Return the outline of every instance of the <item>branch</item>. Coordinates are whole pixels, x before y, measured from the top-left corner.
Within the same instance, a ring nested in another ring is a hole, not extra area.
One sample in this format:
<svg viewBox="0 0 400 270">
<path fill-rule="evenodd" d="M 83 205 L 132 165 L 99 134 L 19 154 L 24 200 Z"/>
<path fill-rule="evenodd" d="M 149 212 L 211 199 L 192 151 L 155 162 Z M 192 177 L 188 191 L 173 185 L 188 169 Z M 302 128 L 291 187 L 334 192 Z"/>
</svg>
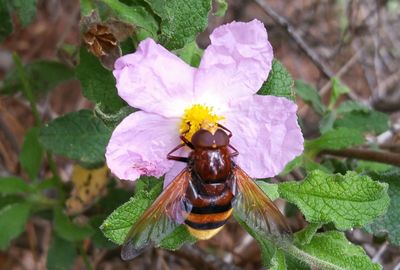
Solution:
<svg viewBox="0 0 400 270">
<path fill-rule="evenodd" d="M 400 166 L 400 154 L 397 154 L 385 151 L 379 151 L 366 149 L 348 148 L 350 149 L 334 150 L 323 150 L 320 154 L 325 154 L 342 157 L 350 158 L 354 158 L 364 160 L 371 161 L 388 164 L 396 166 Z"/>
</svg>

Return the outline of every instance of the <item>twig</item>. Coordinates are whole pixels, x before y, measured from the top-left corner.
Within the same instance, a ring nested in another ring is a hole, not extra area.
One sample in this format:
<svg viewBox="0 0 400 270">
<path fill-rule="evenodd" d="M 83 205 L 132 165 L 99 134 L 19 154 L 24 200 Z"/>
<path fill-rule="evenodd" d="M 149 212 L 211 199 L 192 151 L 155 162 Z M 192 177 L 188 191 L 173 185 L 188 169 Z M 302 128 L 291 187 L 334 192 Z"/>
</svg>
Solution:
<svg viewBox="0 0 400 270">
<path fill-rule="evenodd" d="M 184 258 L 188 260 L 194 266 L 198 269 L 226 270 L 242 270 L 242 268 L 236 266 L 225 262 L 221 259 L 194 246 L 189 245 L 185 245 L 180 249 L 172 253 L 176 255 Z"/>
<path fill-rule="evenodd" d="M 374 150 L 364 149 L 348 148 L 350 149 L 334 150 L 323 150 L 320 154 L 325 154 L 343 157 L 351 158 L 355 158 L 363 160 L 371 161 L 388 164 L 398 166 L 400 166 L 400 154 L 397 154 L 385 151 L 378 151 Z"/>
<path fill-rule="evenodd" d="M 255 0 L 256 3 L 278 24 L 288 33 L 299 46 L 303 51 L 315 64 L 322 72 L 325 76 L 329 79 L 335 75 L 330 68 L 329 68 L 303 39 L 301 36 L 287 20 L 276 12 L 269 6 L 265 0 Z"/>
<path fill-rule="evenodd" d="M 268 15 L 279 25 L 284 29 L 293 40 L 297 43 L 300 48 L 313 62 L 319 69 L 326 78 L 330 80 L 333 77 L 337 75 L 328 67 L 323 60 L 321 60 L 317 53 L 307 44 L 301 36 L 289 22 L 283 17 L 276 12 L 267 4 L 265 0 L 254 0 L 265 12 Z M 348 95 L 351 99 L 355 100 L 359 100 L 358 96 L 352 92 L 348 93 Z M 330 85 L 330 81 L 329 84 L 324 86 L 329 89 Z M 355 61 L 358 57 L 357 53 L 357 57 L 352 61 Z M 349 63 L 350 66 L 354 63 Z"/>
</svg>

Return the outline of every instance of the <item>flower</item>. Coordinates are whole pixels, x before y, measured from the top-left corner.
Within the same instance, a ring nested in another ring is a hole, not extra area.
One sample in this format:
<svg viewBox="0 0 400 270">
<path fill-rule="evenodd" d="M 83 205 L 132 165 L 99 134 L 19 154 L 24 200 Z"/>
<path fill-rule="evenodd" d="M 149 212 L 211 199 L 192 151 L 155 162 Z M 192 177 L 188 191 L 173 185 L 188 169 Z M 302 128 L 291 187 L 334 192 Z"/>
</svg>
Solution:
<svg viewBox="0 0 400 270">
<path fill-rule="evenodd" d="M 256 94 L 268 76 L 272 64 L 273 54 L 264 25 L 256 19 L 248 23 L 234 22 L 218 27 L 210 36 L 211 44 L 204 52 L 199 68 L 192 68 L 175 55 L 148 38 L 140 43 L 136 52 L 119 58 L 115 64 L 114 74 L 119 95 L 130 105 L 141 110 L 126 117 L 115 129 L 109 142 L 106 153 L 107 164 L 113 173 L 121 179 L 135 180 L 142 175 L 160 177 L 165 174 L 165 183 L 169 182 L 186 164 L 166 159 L 167 153 L 180 143 L 179 134 L 190 128 L 188 139 L 196 131 L 204 120 L 221 123 L 233 132 L 231 143 L 240 153 L 235 162 L 254 178 L 262 178 L 271 177 L 279 173 L 287 163 L 303 151 L 303 137 L 297 121 L 297 105 L 285 98 L 270 96 L 262 96 Z M 184 149 L 179 155 L 187 155 L 188 150 Z M 186 124 L 189 120 L 190 126 Z"/>
</svg>

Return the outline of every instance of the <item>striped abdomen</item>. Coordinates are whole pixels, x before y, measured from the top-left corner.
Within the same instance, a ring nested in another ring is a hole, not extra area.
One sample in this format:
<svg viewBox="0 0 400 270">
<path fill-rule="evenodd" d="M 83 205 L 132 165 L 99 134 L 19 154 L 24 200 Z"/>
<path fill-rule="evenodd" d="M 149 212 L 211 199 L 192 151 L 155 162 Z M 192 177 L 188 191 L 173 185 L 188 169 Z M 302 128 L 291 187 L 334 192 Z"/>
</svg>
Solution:
<svg viewBox="0 0 400 270">
<path fill-rule="evenodd" d="M 187 197 L 191 202 L 193 206 L 191 212 L 188 216 L 185 221 L 189 231 L 192 235 L 199 239 L 209 239 L 221 230 L 224 225 L 231 215 L 232 211 L 231 202 L 233 198 L 233 194 L 225 181 L 225 183 L 201 184 L 195 188 L 196 194 L 196 199 L 192 193 L 193 192 L 188 192 Z"/>
</svg>

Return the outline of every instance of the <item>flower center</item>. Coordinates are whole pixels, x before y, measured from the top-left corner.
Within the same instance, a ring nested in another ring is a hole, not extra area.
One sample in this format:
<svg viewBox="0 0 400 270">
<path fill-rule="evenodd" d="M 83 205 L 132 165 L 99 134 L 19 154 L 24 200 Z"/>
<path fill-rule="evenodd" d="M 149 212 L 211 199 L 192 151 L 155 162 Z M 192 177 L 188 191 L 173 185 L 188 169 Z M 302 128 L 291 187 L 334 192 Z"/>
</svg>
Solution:
<svg viewBox="0 0 400 270">
<path fill-rule="evenodd" d="M 201 128 L 205 128 L 208 129 L 207 126 L 211 128 L 211 127 L 215 127 L 218 121 L 224 119 L 224 117 L 216 115 L 213 111 L 211 107 L 199 104 L 196 104 L 191 107 L 186 109 L 182 118 L 181 124 L 180 126 L 179 133 L 183 135 L 190 141 L 193 134 Z"/>
</svg>

